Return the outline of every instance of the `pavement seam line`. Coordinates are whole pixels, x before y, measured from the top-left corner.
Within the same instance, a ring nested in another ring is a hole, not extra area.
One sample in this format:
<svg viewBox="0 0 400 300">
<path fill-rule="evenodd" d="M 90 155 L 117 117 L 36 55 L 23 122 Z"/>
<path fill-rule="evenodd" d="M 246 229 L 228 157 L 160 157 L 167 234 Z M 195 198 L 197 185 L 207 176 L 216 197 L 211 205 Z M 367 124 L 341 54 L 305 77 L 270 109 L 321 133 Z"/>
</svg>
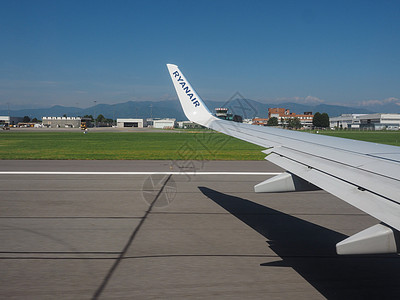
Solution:
<svg viewBox="0 0 400 300">
<path fill-rule="evenodd" d="M 131 245 L 134 239 L 144 223 L 151 211 L 156 202 L 163 191 L 166 185 L 172 176 L 172 174 L 170 174 L 165 181 L 154 199 L 151 203 L 148 209 L 143 217 L 132 233 L 130 237 L 123 250 L 117 259 L 104 278 L 101 284 L 97 290 L 96 291 L 92 298 L 93 300 L 98 299 L 104 290 L 112 276 L 115 271 L 120 263 L 122 261 L 125 254 Z"/>
</svg>

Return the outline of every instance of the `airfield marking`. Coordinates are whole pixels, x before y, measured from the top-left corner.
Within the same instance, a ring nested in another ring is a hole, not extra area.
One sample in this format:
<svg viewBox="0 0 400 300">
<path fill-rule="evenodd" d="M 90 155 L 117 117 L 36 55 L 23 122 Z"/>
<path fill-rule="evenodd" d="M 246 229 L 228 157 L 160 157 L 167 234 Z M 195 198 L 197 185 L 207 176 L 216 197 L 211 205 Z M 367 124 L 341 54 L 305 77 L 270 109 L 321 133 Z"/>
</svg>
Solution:
<svg viewBox="0 0 400 300">
<path fill-rule="evenodd" d="M 199 172 L 193 171 L 187 172 L 183 171 L 179 172 L 84 172 L 86 171 L 78 172 L 71 171 L 71 172 L 66 171 L 60 172 L 62 171 L 0 171 L 0 175 L 278 175 L 283 172 Z"/>
</svg>

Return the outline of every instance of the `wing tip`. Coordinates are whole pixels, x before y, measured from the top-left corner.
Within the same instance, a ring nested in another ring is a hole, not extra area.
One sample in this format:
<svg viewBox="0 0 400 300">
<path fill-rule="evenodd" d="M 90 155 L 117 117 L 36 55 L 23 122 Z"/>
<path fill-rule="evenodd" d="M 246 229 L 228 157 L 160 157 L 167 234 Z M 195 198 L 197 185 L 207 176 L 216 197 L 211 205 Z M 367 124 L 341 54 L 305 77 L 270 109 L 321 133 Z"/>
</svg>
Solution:
<svg viewBox="0 0 400 300">
<path fill-rule="evenodd" d="M 166 63 L 168 64 L 166 64 L 168 68 L 172 67 L 176 67 L 177 69 L 178 66 L 174 64 Z"/>
</svg>

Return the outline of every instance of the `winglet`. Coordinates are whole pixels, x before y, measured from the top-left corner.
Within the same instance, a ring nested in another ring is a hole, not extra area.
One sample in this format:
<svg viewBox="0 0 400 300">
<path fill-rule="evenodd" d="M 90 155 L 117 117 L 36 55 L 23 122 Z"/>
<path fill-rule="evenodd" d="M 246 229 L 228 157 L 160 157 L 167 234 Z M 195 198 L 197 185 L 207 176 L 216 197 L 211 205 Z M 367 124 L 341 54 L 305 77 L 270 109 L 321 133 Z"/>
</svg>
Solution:
<svg viewBox="0 0 400 300">
<path fill-rule="evenodd" d="M 171 64 L 167 64 L 168 69 L 173 83 L 182 107 L 185 114 L 188 119 L 201 125 L 206 126 L 211 121 L 216 118 L 210 113 L 207 107 L 199 96 L 189 83 L 176 65 Z"/>
</svg>

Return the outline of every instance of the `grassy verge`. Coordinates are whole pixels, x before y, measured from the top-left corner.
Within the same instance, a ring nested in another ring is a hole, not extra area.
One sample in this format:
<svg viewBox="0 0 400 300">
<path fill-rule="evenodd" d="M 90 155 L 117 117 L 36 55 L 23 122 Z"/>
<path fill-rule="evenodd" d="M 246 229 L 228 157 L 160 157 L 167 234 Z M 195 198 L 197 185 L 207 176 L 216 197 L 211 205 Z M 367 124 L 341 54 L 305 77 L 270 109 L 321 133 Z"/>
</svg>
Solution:
<svg viewBox="0 0 400 300">
<path fill-rule="evenodd" d="M 52 160 L 56 159 L 69 160 L 153 160 L 157 159 L 166 160 L 263 160 L 265 156 L 262 152 L 263 148 L 216 132 L 205 131 L 169 132 L 164 133 L 154 132 L 90 132 L 86 134 L 79 132 L 29 132 L 11 131 L 9 132 L 0 132 L 0 159 L 47 159 Z M 400 132 L 390 131 L 319 131 L 320 134 L 393 145 L 400 146 Z"/>
<path fill-rule="evenodd" d="M 79 132 L 10 132 L 0 132 L 0 159 L 30 159 L 95 160 L 140 160 L 153 160 L 157 159 L 170 160 L 263 160 L 265 155 L 260 152 L 264 148 L 218 133 L 205 131 L 201 132 L 164 133 L 144 132 L 127 133 L 123 132 L 90 132 L 86 134 Z"/>
<path fill-rule="evenodd" d="M 323 134 L 326 135 L 339 137 L 365 141 L 377 143 L 387 144 L 391 145 L 400 146 L 400 132 L 398 131 L 343 131 L 333 131 L 327 130 L 329 131 L 319 131 L 319 134 Z"/>
</svg>

